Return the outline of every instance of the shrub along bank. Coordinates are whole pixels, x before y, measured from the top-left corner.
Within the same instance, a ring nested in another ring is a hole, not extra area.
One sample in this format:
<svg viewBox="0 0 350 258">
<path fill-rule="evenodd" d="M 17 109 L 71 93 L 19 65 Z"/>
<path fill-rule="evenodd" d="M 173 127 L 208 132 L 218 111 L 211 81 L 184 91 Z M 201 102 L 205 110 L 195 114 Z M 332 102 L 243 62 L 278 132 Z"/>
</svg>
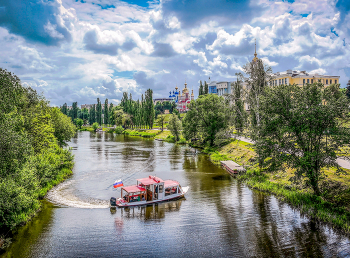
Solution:
<svg viewBox="0 0 350 258">
<path fill-rule="evenodd" d="M 306 186 L 305 181 L 295 184 L 290 179 L 294 176 L 294 171 L 290 169 L 281 170 L 273 172 L 260 171 L 256 163 L 256 154 L 251 144 L 244 142 L 235 140 L 219 149 L 213 150 L 209 153 L 211 161 L 219 166 L 221 160 L 232 160 L 239 164 L 244 165 L 247 169 L 246 173 L 237 175 L 236 179 L 244 181 L 249 187 L 274 194 L 284 201 L 289 203 L 300 210 L 301 213 L 328 223 L 340 229 L 349 234 L 350 232 L 350 175 L 335 174 L 335 169 L 324 169 L 326 177 L 320 182 L 321 196 L 314 195 L 313 191 L 310 187 Z"/>
</svg>

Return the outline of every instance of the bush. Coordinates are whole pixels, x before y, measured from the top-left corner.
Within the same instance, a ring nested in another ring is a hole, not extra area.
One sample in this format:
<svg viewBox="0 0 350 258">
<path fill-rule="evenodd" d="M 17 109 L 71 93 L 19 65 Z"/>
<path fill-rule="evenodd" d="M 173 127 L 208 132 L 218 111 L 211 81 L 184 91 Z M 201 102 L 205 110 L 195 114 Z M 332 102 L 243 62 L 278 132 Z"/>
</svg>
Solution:
<svg viewBox="0 0 350 258">
<path fill-rule="evenodd" d="M 121 126 L 117 126 L 114 131 L 114 132 L 118 134 L 122 134 L 124 130 L 125 129 Z"/>
</svg>

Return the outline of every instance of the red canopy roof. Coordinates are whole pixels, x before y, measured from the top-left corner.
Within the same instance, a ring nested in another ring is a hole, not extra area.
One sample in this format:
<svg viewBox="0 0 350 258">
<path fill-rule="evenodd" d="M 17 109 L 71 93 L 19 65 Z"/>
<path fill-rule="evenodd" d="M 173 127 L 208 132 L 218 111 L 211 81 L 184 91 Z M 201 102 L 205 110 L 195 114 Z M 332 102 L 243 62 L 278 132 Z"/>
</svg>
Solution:
<svg viewBox="0 0 350 258">
<path fill-rule="evenodd" d="M 175 187 L 179 185 L 179 182 L 178 182 L 174 180 L 168 180 L 164 181 L 164 187 L 167 188 L 171 187 Z"/>
<path fill-rule="evenodd" d="M 163 180 L 157 177 L 149 176 L 151 177 L 139 179 L 136 180 L 138 181 L 144 185 L 149 185 L 161 182 L 165 182 Z"/>
<path fill-rule="evenodd" d="M 146 191 L 147 190 L 143 188 L 143 187 L 135 185 L 131 185 L 133 186 L 128 186 L 121 188 L 124 190 L 129 193 L 140 192 Z"/>
</svg>

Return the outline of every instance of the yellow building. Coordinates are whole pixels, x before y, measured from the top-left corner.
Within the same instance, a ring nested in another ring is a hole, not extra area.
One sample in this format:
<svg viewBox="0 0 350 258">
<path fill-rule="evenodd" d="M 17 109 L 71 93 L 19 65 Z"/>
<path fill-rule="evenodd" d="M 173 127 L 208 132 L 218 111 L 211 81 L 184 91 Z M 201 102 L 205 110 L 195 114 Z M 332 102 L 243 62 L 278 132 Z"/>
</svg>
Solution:
<svg viewBox="0 0 350 258">
<path fill-rule="evenodd" d="M 339 83 L 339 80 L 340 76 L 322 75 L 316 74 L 318 73 L 313 74 L 310 74 L 305 71 L 296 71 L 288 70 L 284 72 L 278 72 L 274 74 L 273 75 L 272 80 L 268 83 L 270 83 L 270 86 L 274 86 L 284 84 L 295 84 L 301 86 L 307 83 L 321 82 L 322 83 L 326 86 Z"/>
</svg>

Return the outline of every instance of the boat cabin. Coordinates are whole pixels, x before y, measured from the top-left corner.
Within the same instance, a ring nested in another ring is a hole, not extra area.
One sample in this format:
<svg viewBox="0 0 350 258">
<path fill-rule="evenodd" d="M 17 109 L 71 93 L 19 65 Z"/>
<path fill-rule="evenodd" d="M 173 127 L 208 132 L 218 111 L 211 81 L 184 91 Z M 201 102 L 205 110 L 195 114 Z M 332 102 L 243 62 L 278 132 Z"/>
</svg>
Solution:
<svg viewBox="0 0 350 258">
<path fill-rule="evenodd" d="M 149 176 L 148 178 L 137 179 L 137 183 L 136 185 L 121 187 L 121 197 L 117 203 L 121 206 L 131 206 L 141 204 L 151 203 L 180 197 L 184 195 L 184 193 L 178 181 L 170 180 L 163 180 L 157 177 L 153 176 Z"/>
</svg>

